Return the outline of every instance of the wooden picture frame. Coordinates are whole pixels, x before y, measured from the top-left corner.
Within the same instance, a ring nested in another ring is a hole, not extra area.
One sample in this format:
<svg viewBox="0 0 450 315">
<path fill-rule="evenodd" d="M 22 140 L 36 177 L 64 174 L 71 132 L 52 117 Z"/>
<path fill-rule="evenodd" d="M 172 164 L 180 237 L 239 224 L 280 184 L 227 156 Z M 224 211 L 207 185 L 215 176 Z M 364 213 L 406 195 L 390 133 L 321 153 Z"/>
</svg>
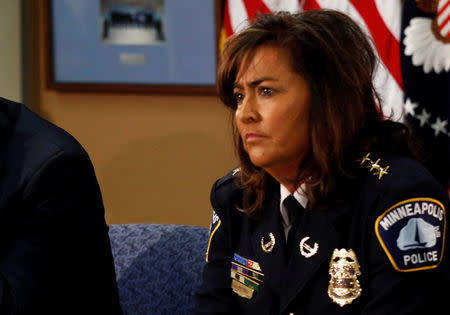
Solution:
<svg viewBox="0 0 450 315">
<path fill-rule="evenodd" d="M 222 20 L 222 0 L 146 0 L 164 3 L 164 33 L 162 42 L 142 43 L 143 37 L 136 37 L 141 43 L 105 43 L 105 15 L 113 16 L 112 9 L 104 5 L 103 0 L 46 0 L 44 19 L 46 33 L 47 87 L 61 91 L 138 93 L 161 94 L 185 94 L 216 95 L 215 77 L 218 58 L 218 45 Z M 133 11 L 136 16 L 141 13 L 127 5 L 127 0 L 122 0 L 126 11 Z M 128 17 L 125 23 L 131 23 Z"/>
</svg>

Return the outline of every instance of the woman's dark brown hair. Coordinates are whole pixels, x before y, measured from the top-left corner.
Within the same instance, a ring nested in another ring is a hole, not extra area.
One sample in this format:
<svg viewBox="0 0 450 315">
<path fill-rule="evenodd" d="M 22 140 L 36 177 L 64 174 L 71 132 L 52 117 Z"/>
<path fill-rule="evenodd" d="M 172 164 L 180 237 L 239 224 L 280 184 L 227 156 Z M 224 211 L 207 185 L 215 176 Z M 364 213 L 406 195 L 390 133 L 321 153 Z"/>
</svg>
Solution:
<svg viewBox="0 0 450 315">
<path fill-rule="evenodd" d="M 314 10 L 296 14 L 282 12 L 269 15 L 263 15 L 256 19 L 250 27 L 230 38 L 225 45 L 218 73 L 218 84 L 219 94 L 223 103 L 235 112 L 236 106 L 233 89 L 240 66 L 246 66 L 257 49 L 263 45 L 273 45 L 287 51 L 294 70 L 305 78 L 309 85 L 311 95 L 310 114 L 310 128 L 311 146 L 310 151 L 300 166 L 298 182 L 306 181 L 306 192 L 312 206 L 316 206 L 325 201 L 336 185 L 338 179 L 347 176 L 351 173 L 350 159 L 354 160 L 358 154 L 373 148 L 379 130 L 387 130 L 380 127 L 384 118 L 379 106 L 381 102 L 373 86 L 373 76 L 377 61 L 371 42 L 356 23 L 344 14 L 330 10 Z M 233 120 L 233 129 L 235 146 L 241 165 L 240 183 L 245 189 L 243 208 L 250 216 L 261 209 L 270 174 L 252 164 L 243 144 Z M 408 133 L 403 126 L 398 127 L 392 122 L 390 129 L 401 135 Z"/>
</svg>

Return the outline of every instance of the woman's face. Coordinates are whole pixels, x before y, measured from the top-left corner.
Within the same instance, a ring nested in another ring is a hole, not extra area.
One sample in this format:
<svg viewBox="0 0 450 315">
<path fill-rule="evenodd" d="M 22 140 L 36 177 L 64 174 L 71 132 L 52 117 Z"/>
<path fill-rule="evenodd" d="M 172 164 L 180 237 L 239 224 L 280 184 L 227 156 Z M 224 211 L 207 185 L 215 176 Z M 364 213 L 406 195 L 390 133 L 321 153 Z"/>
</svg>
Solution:
<svg viewBox="0 0 450 315">
<path fill-rule="evenodd" d="M 245 60 L 241 65 L 237 75 L 234 90 L 234 94 L 237 104 L 235 115 L 236 124 L 244 146 L 253 164 L 264 169 L 279 181 L 283 179 L 293 180 L 297 178 L 299 165 L 310 149 L 309 121 L 310 101 L 310 92 L 307 83 L 303 77 L 292 69 L 289 55 L 285 50 L 272 45 L 265 45 L 257 49 L 251 60 Z"/>
</svg>

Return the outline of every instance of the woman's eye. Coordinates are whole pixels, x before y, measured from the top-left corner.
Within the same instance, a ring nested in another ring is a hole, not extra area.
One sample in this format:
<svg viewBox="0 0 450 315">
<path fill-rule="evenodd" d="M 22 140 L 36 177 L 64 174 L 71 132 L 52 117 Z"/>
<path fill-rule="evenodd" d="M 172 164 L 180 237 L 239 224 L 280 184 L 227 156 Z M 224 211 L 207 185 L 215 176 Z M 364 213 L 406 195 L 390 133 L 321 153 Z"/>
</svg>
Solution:
<svg viewBox="0 0 450 315">
<path fill-rule="evenodd" d="M 244 96 L 242 93 L 235 92 L 237 93 L 234 93 L 234 99 L 236 103 L 236 104 L 240 104 L 243 100 Z"/>
<path fill-rule="evenodd" d="M 260 94 L 263 96 L 271 96 L 273 93 L 273 89 L 265 87 L 261 87 L 260 90 Z"/>
</svg>

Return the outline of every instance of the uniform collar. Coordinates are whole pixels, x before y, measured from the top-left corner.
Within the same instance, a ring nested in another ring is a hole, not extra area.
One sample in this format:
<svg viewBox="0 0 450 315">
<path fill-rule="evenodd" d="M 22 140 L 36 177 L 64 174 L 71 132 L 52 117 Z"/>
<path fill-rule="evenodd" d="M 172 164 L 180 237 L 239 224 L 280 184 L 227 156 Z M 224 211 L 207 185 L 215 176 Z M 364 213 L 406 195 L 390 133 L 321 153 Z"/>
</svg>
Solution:
<svg viewBox="0 0 450 315">
<path fill-rule="evenodd" d="M 309 201 L 305 193 L 305 187 L 306 187 L 305 183 L 301 184 L 298 189 L 292 194 L 290 192 L 286 187 L 281 184 L 280 185 L 280 209 L 281 215 L 283 222 L 283 226 L 285 230 L 286 237 L 291 224 L 287 211 L 287 210 L 283 203 L 286 198 L 291 195 L 294 196 L 297 201 L 306 209 L 307 206 Z"/>
<path fill-rule="evenodd" d="M 307 205 L 309 201 L 307 197 L 305 192 L 306 188 L 306 184 L 302 183 L 296 191 L 292 194 L 301 205 L 302 205 L 305 209 Z M 287 197 L 291 194 L 287 188 L 284 185 L 280 184 L 280 197 L 281 205 L 284 200 Z"/>
</svg>

